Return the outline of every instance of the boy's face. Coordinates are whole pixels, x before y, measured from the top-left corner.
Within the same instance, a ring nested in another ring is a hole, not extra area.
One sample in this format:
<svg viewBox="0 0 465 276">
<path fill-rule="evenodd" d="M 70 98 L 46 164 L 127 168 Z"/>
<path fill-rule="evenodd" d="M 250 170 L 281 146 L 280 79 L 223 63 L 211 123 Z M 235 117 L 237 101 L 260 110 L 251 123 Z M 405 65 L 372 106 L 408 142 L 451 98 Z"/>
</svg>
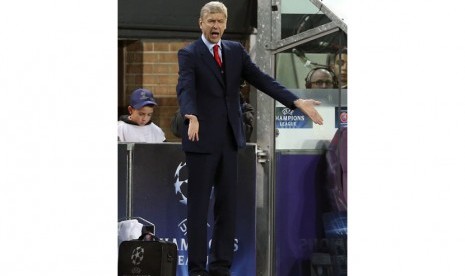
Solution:
<svg viewBox="0 0 465 276">
<path fill-rule="evenodd" d="M 141 126 L 146 125 L 151 119 L 154 109 L 154 107 L 150 106 L 145 106 L 138 110 L 133 108 L 134 107 L 129 106 L 130 120 L 136 123 Z"/>
</svg>

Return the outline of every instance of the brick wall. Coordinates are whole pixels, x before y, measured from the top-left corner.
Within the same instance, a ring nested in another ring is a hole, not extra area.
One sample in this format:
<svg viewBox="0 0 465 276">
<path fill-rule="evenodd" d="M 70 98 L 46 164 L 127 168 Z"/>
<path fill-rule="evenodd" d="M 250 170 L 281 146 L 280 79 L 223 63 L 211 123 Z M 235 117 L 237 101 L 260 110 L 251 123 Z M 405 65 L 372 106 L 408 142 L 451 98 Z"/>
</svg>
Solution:
<svg viewBox="0 0 465 276">
<path fill-rule="evenodd" d="M 171 119 L 178 107 L 176 96 L 176 88 L 178 76 L 178 69 L 177 52 L 192 41 L 141 40 L 136 41 L 127 41 L 121 42 L 119 48 L 120 66 L 119 78 L 121 78 L 119 92 L 120 93 L 119 100 L 118 115 L 127 114 L 127 109 L 131 92 L 135 89 L 141 87 L 151 90 L 154 94 L 158 105 L 155 110 L 152 120 L 157 125 L 162 128 L 168 141 L 174 142 L 180 140 L 171 133 L 170 126 Z"/>
</svg>

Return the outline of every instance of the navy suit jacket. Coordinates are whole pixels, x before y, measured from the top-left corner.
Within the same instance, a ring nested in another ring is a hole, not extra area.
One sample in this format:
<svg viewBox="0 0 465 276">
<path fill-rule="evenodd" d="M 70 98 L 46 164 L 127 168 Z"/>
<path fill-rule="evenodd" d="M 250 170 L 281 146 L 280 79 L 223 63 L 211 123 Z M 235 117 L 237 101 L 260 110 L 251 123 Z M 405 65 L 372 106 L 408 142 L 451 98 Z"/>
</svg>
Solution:
<svg viewBox="0 0 465 276">
<path fill-rule="evenodd" d="M 221 40 L 223 68 L 219 67 L 202 39 L 199 39 L 178 52 L 179 76 L 177 87 L 177 95 L 182 117 L 186 114 L 192 114 L 197 116 L 199 123 L 199 141 L 190 141 L 187 136 L 188 121 L 186 120 L 182 135 L 182 144 L 183 150 L 189 152 L 208 153 L 216 151 L 222 147 L 225 137 L 223 137 L 226 132 L 222 131 L 229 122 L 233 132 L 235 141 L 239 149 L 245 146 L 246 142 L 242 121 L 242 115 L 239 92 L 241 83 L 245 80 L 255 87 L 291 109 L 296 109 L 294 102 L 298 97 L 259 69 L 252 61 L 249 55 L 240 43 L 226 40 Z"/>
</svg>

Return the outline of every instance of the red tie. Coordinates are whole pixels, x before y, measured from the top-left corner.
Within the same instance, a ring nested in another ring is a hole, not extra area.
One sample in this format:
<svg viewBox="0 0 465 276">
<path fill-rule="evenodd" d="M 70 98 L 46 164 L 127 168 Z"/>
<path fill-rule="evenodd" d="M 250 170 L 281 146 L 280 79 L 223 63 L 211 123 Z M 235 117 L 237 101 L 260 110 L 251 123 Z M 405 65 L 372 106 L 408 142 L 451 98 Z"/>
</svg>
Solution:
<svg viewBox="0 0 465 276">
<path fill-rule="evenodd" d="M 214 58 L 219 66 L 222 67 L 222 65 L 221 58 L 220 60 L 218 49 L 219 47 L 216 43 L 213 48 L 214 52 Z"/>
</svg>

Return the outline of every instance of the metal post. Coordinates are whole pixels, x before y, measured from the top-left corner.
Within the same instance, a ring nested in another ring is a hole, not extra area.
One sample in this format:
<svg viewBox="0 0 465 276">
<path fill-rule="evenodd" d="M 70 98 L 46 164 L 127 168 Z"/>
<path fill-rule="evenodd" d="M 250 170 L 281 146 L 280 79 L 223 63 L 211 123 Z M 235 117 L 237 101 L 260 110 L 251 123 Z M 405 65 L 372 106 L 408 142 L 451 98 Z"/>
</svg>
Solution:
<svg viewBox="0 0 465 276">
<path fill-rule="evenodd" d="M 134 144 L 132 143 L 128 143 L 127 146 L 127 154 L 128 174 L 127 186 L 126 197 L 126 203 L 127 201 L 126 210 L 126 216 L 127 218 L 131 218 L 133 214 L 132 209 L 132 187 L 133 183 L 132 170 L 133 164 L 132 166 L 133 160 L 133 152 Z"/>
<path fill-rule="evenodd" d="M 274 108 L 275 104 L 273 99 L 265 94 L 253 88 L 256 92 L 257 104 L 257 142 L 260 152 L 266 154 L 266 161 L 257 165 L 256 183 L 257 195 L 256 225 L 257 247 L 257 275 L 264 276 L 271 276 L 275 275 L 274 266 L 275 261 L 274 248 L 275 241 L 274 232 L 274 169 L 273 171 L 275 125 L 274 120 Z M 258 0 L 257 5 L 257 37 L 255 62 L 259 68 L 274 77 L 274 62 L 273 55 L 266 49 L 270 46 L 273 39 L 273 13 L 276 13 L 276 5 L 274 5 L 275 0 Z"/>
</svg>

